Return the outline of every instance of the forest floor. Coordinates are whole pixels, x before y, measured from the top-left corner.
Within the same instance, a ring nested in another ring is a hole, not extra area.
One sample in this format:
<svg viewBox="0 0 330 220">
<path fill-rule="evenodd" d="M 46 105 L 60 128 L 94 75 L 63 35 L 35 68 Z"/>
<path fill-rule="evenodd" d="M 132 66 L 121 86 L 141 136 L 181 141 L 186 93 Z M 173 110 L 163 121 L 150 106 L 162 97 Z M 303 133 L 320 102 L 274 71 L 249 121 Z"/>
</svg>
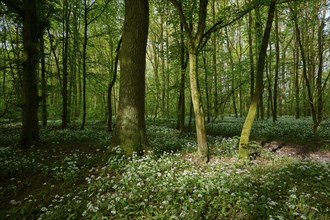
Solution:
<svg viewBox="0 0 330 220">
<path fill-rule="evenodd" d="M 330 162 L 330 150 L 315 146 L 311 147 L 310 144 L 300 145 L 302 144 L 285 144 L 282 146 L 280 146 L 284 143 L 276 141 L 271 141 L 273 142 L 263 143 L 263 147 L 267 149 L 272 152 L 275 150 L 277 151 L 273 152 L 278 154 L 295 157 L 303 159 L 314 159 L 326 161 Z"/>
<path fill-rule="evenodd" d="M 193 133 L 182 134 L 167 126 L 150 125 L 148 129 L 149 141 L 154 147 L 154 153 L 141 158 L 135 157 L 128 159 L 121 156 L 119 148 L 112 149 L 108 148 L 111 138 L 108 133 L 96 128 L 83 131 L 48 129 L 40 131 L 44 143 L 27 150 L 21 150 L 14 145 L 0 147 L 0 219 L 330 219 L 330 150 L 327 144 L 320 146 L 315 142 L 295 143 L 283 140 L 258 142 L 258 155 L 249 166 L 242 165 L 237 159 L 237 138 L 208 137 L 212 154 L 209 164 L 203 163 L 197 156 Z M 1 137 L 4 143 L 17 137 L 7 129 L 4 133 L 7 138 Z"/>
</svg>

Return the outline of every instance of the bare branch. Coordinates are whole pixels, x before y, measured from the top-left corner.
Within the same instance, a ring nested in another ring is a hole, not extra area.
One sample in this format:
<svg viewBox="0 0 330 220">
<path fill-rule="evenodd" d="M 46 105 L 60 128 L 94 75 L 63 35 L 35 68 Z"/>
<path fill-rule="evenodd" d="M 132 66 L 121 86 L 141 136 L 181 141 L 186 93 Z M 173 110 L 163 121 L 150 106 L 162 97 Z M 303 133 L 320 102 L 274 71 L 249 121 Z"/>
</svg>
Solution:
<svg viewBox="0 0 330 220">
<path fill-rule="evenodd" d="M 99 14 L 89 21 L 87 25 L 91 24 L 93 22 L 97 19 L 103 14 L 106 9 L 108 5 L 111 0 L 108 0 L 102 10 Z M 93 5 L 96 1 L 91 5 L 90 6 L 88 10 L 88 11 L 91 10 L 92 5 Z"/>
</svg>

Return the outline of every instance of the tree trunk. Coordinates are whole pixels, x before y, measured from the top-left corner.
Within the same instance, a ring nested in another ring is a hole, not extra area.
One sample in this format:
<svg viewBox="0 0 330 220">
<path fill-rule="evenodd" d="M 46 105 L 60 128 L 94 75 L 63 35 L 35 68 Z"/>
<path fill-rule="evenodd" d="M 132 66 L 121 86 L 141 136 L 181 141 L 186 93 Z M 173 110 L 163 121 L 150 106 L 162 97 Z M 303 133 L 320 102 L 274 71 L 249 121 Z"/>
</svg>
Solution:
<svg viewBox="0 0 330 220">
<path fill-rule="evenodd" d="M 295 28 L 296 30 L 298 45 L 300 49 L 301 57 L 303 65 L 303 75 L 305 82 L 307 91 L 308 99 L 312 116 L 313 122 L 313 131 L 315 135 L 318 124 L 317 126 L 317 112 L 315 106 L 313 94 L 312 90 L 312 86 L 310 81 L 310 77 L 308 77 L 307 65 L 308 65 L 306 56 L 301 37 L 301 32 L 299 27 L 298 25 L 297 10 L 295 7 L 294 10 L 291 6 L 291 10 L 293 14 Z"/>
<path fill-rule="evenodd" d="M 275 49 L 276 58 L 275 67 L 275 71 L 274 88 L 273 107 L 273 122 L 276 122 L 277 120 L 277 103 L 278 85 L 279 71 L 280 65 L 279 67 L 280 57 L 280 53 L 279 40 L 280 42 L 279 36 L 278 17 L 278 10 L 276 10 L 275 15 L 275 36 L 276 34 Z"/>
<path fill-rule="evenodd" d="M 300 96 L 299 79 L 299 51 L 298 40 L 296 36 L 294 42 L 294 62 L 295 86 L 295 113 L 296 119 L 299 119 L 300 117 Z"/>
<path fill-rule="evenodd" d="M 199 46 L 203 38 L 203 34 L 205 30 L 206 22 L 207 8 L 208 0 L 200 0 L 199 5 L 199 19 L 197 31 L 194 35 L 193 32 L 192 25 L 188 25 L 187 21 L 182 9 L 182 5 L 176 0 L 171 0 L 171 1 L 178 11 L 181 21 L 183 24 L 186 36 L 188 41 L 189 65 L 189 71 L 191 92 L 192 102 L 195 115 L 196 131 L 197 138 L 198 152 L 202 158 L 206 158 L 206 162 L 210 161 L 209 160 L 209 154 L 206 136 L 205 123 L 205 117 L 202 102 L 198 85 L 197 61 L 198 53 Z"/>
<path fill-rule="evenodd" d="M 193 51 L 190 47 L 189 50 L 189 71 L 190 81 L 191 93 L 193 108 L 195 116 L 195 122 L 196 132 L 197 138 L 198 152 L 201 157 L 206 158 L 207 158 L 208 161 L 209 154 L 208 150 L 206 134 L 205 125 L 205 118 L 201 97 L 198 85 L 197 61 L 197 56 L 196 51 Z"/>
<path fill-rule="evenodd" d="M 180 132 L 184 132 L 185 126 L 185 76 L 186 78 L 185 74 L 187 65 L 187 62 L 185 62 L 185 48 L 183 32 L 183 30 L 184 32 L 182 23 L 181 21 L 180 28 L 180 62 L 181 66 L 180 75 L 180 86 L 179 93 L 178 108 L 178 112 L 177 129 L 181 130 L 180 131 Z"/>
<path fill-rule="evenodd" d="M 46 72 L 45 55 L 44 38 L 43 34 L 40 38 L 40 44 L 41 62 L 41 97 L 42 109 L 41 113 L 42 117 L 42 126 L 45 127 L 47 126 L 47 86 Z"/>
<path fill-rule="evenodd" d="M 125 0 L 125 20 L 122 38 L 122 43 L 119 56 L 120 62 L 120 80 L 119 109 L 114 133 L 112 142 L 112 146 L 120 146 L 126 156 L 131 156 L 135 152 L 139 155 L 143 154 L 143 150 L 148 149 L 148 143 L 146 134 L 145 119 L 145 67 L 146 47 L 148 32 L 149 9 L 147 0 Z"/>
<path fill-rule="evenodd" d="M 70 11 L 68 3 L 68 1 L 65 1 L 65 3 L 63 15 L 63 62 L 63 77 L 62 98 L 62 129 L 66 129 L 68 126 L 68 59 L 69 39 L 69 21 Z"/>
<path fill-rule="evenodd" d="M 212 64 L 213 70 L 212 68 L 214 83 L 214 103 L 213 110 L 214 108 L 214 113 L 213 117 L 215 118 L 217 117 L 219 112 L 218 109 L 218 76 L 219 78 L 217 71 L 217 36 L 214 34 L 212 38 L 212 45 L 213 49 L 212 52 Z M 214 24 L 216 21 L 216 15 L 215 6 L 216 0 L 213 0 L 212 5 L 212 18 Z"/>
<path fill-rule="evenodd" d="M 35 141 L 36 143 L 39 139 L 38 120 L 37 114 L 38 110 L 38 93 L 37 72 L 36 70 L 39 57 L 38 44 L 39 33 L 37 22 L 38 22 L 37 15 L 37 0 L 24 0 L 23 3 L 24 11 L 30 13 L 24 13 L 23 22 L 23 43 L 24 49 L 23 72 L 23 95 L 22 93 L 23 100 L 21 145 L 24 149 L 25 148 L 32 146 Z"/>
<path fill-rule="evenodd" d="M 274 12 L 276 8 L 276 0 L 272 0 L 270 4 L 266 26 L 261 44 L 258 58 L 257 71 L 257 76 L 255 92 L 254 92 L 251 104 L 242 129 L 239 146 L 239 158 L 246 161 L 249 157 L 249 150 L 248 148 L 250 135 L 252 127 L 256 114 L 259 100 L 262 94 L 263 86 L 263 74 L 265 63 L 266 54 L 270 36 L 270 33 L 274 16 Z"/>
<path fill-rule="evenodd" d="M 249 51 L 249 55 L 250 73 L 250 99 L 251 101 L 253 96 L 254 90 L 255 77 L 254 72 L 255 72 L 254 67 L 254 57 L 253 50 L 252 25 L 253 22 L 252 17 L 252 12 L 249 12 L 248 17 L 249 24 L 248 33 L 248 37 Z"/>
<path fill-rule="evenodd" d="M 210 91 L 209 87 L 208 78 L 208 72 L 206 56 L 206 52 L 204 53 L 203 54 L 203 60 L 205 75 L 205 88 L 206 104 L 206 113 L 207 123 L 210 123 L 210 115 L 211 109 L 210 100 L 210 96 L 209 91 Z"/>
<path fill-rule="evenodd" d="M 322 87 L 323 69 L 324 39 L 325 18 L 326 14 L 326 1 L 324 0 L 323 9 L 323 15 L 320 21 L 320 24 L 318 28 L 318 54 L 319 62 L 318 67 L 316 84 L 317 90 L 317 123 L 315 123 L 314 128 L 314 133 L 316 133 L 317 129 L 317 128 L 322 121 L 323 119 L 323 91 Z"/>
<path fill-rule="evenodd" d="M 117 71 L 119 56 L 119 52 L 122 40 L 122 38 L 120 38 L 120 39 L 117 46 L 116 51 L 115 63 L 114 64 L 113 77 L 111 81 L 108 86 L 108 94 L 107 98 L 108 110 L 108 126 L 107 124 L 108 131 L 112 131 L 112 114 L 113 116 L 112 109 L 112 104 L 111 100 L 112 96 L 112 91 L 116 81 L 117 77 Z"/>
<path fill-rule="evenodd" d="M 88 38 L 87 31 L 88 33 L 88 15 L 87 0 L 84 0 L 84 32 L 83 51 L 83 79 L 82 92 L 83 110 L 83 116 L 82 121 L 81 130 L 84 130 L 85 126 L 86 118 L 86 79 L 86 58 Z"/>
</svg>

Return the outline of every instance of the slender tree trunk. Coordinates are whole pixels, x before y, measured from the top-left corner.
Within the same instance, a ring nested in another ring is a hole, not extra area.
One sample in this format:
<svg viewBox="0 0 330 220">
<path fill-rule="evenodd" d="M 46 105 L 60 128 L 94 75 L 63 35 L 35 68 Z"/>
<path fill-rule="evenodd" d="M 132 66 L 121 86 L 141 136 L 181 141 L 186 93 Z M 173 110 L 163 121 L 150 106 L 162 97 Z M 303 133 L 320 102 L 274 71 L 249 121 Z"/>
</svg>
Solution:
<svg viewBox="0 0 330 220">
<path fill-rule="evenodd" d="M 165 59 L 164 40 L 164 36 L 163 17 L 163 13 L 161 13 L 160 18 L 160 50 L 161 66 L 161 70 L 162 92 L 161 101 L 162 99 L 162 117 L 165 117 L 166 113 L 166 88 L 165 63 Z"/>
<path fill-rule="evenodd" d="M 205 87 L 206 103 L 207 111 L 206 113 L 207 123 L 210 123 L 210 113 L 211 109 L 210 104 L 209 85 L 208 84 L 208 73 L 207 64 L 206 55 L 204 52 L 203 56 L 203 60 L 205 75 Z"/>
<path fill-rule="evenodd" d="M 250 99 L 252 100 L 253 95 L 254 91 L 255 78 L 254 71 L 254 59 L 253 48 L 252 25 L 253 21 L 252 16 L 252 12 L 249 12 L 248 17 L 249 24 L 248 31 L 248 35 L 249 53 L 250 71 Z"/>
<path fill-rule="evenodd" d="M 186 78 L 185 74 L 187 65 L 187 62 L 185 62 L 185 48 L 183 32 L 184 31 L 183 28 L 182 21 L 180 24 L 180 62 L 181 66 L 180 75 L 180 87 L 179 92 L 178 109 L 178 113 L 177 128 L 181 131 L 179 132 L 184 132 L 185 126 L 185 76 Z"/>
<path fill-rule="evenodd" d="M 322 86 L 323 71 L 323 67 L 324 39 L 324 30 L 325 26 L 326 6 L 326 0 L 324 0 L 323 7 L 323 15 L 321 19 L 320 24 L 318 28 L 318 57 L 319 59 L 317 77 L 316 83 L 317 91 L 317 122 L 314 126 L 314 133 L 316 133 L 317 129 L 317 128 L 322 121 L 323 119 L 323 91 Z"/>
<path fill-rule="evenodd" d="M 120 94 L 119 107 L 115 129 L 112 142 L 112 146 L 120 146 L 124 154 L 130 156 L 135 152 L 139 155 L 143 154 L 143 150 L 148 150 L 148 144 L 145 123 L 145 66 L 146 48 L 148 32 L 149 9 L 148 0 L 125 0 L 125 20 L 122 38 L 122 43 L 119 56 L 120 62 Z"/>
<path fill-rule="evenodd" d="M 44 38 L 43 34 L 40 38 L 40 44 L 41 62 L 41 91 L 42 115 L 42 126 L 45 127 L 47 126 L 47 86 L 46 72 L 45 55 Z"/>
<path fill-rule="evenodd" d="M 273 105 L 273 122 L 276 122 L 277 120 L 277 103 L 278 85 L 279 71 L 280 53 L 279 40 L 280 42 L 279 36 L 278 17 L 278 10 L 276 10 L 275 13 L 275 33 L 276 37 L 275 46 L 275 53 L 276 57 L 275 66 L 275 73 L 274 86 Z"/>
<path fill-rule="evenodd" d="M 69 39 L 69 21 L 70 11 L 68 3 L 68 1 L 65 1 L 65 3 L 63 15 L 63 62 L 63 77 L 62 98 L 62 129 L 66 129 L 68 126 L 68 75 L 68 59 Z"/>
<path fill-rule="evenodd" d="M 218 76 L 219 78 L 217 71 L 217 37 L 215 33 L 212 38 L 212 44 L 213 48 L 212 55 L 213 76 L 214 82 L 214 107 L 213 105 L 214 111 L 214 116 L 212 117 L 216 118 L 217 117 L 219 112 L 218 109 Z M 213 23 L 217 22 L 216 21 L 216 15 L 215 6 L 216 0 L 213 0 L 212 5 L 212 15 Z"/>
<path fill-rule="evenodd" d="M 83 114 L 82 121 L 81 130 L 84 130 L 85 126 L 86 118 L 86 95 L 86 56 L 87 49 L 88 37 L 87 33 L 88 29 L 88 15 L 87 0 L 84 0 L 84 32 L 83 51 L 83 77 L 82 92 L 83 110 Z"/>
<path fill-rule="evenodd" d="M 274 110 L 272 98 L 273 98 L 272 89 L 272 82 L 271 84 L 272 73 L 271 69 L 272 63 L 272 57 L 273 56 L 269 55 L 269 59 L 267 60 L 269 60 L 266 64 L 266 73 L 268 84 L 268 99 L 267 116 L 267 120 L 270 116 L 270 110 L 274 116 Z M 272 50 L 270 47 L 270 54 Z"/>
<path fill-rule="evenodd" d="M 248 114 L 243 125 L 239 146 L 239 158 L 246 161 L 249 157 L 249 147 L 248 149 L 250 135 L 252 127 L 256 114 L 259 101 L 262 93 L 263 87 L 263 74 L 265 63 L 266 54 L 269 41 L 272 24 L 276 7 L 276 0 L 272 0 L 270 4 L 266 26 L 261 44 L 258 58 L 257 69 L 257 75 L 256 86 L 255 90 L 249 110 Z"/>
<path fill-rule="evenodd" d="M 108 94 L 107 98 L 108 108 L 108 126 L 107 124 L 108 131 L 112 131 L 112 117 L 113 113 L 112 108 L 112 101 L 111 103 L 112 95 L 112 91 L 116 81 L 117 77 L 117 70 L 119 57 L 119 53 L 122 40 L 122 38 L 120 38 L 120 39 L 117 46 L 116 51 L 115 63 L 114 64 L 113 77 L 111 81 L 108 86 Z"/>
<path fill-rule="evenodd" d="M 22 96 L 23 98 L 22 121 L 21 146 L 25 148 L 32 146 L 34 142 L 39 142 L 38 115 L 38 96 L 37 69 L 37 65 L 39 58 L 38 43 L 40 34 L 38 29 L 37 8 L 37 0 L 24 0 L 23 5 L 24 11 L 30 13 L 24 13 L 23 22 L 23 38 L 24 54 L 25 54 L 23 62 L 23 92 Z"/>
<path fill-rule="evenodd" d="M 305 81 L 310 108 L 312 115 L 313 122 L 314 124 L 313 129 L 314 135 L 316 132 L 317 126 L 317 112 L 316 112 L 314 100 L 312 90 L 312 86 L 310 80 L 310 79 L 308 76 L 307 65 L 308 65 L 306 56 L 305 52 L 301 38 L 301 34 L 299 26 L 298 25 L 297 10 L 295 7 L 294 10 L 291 6 L 291 10 L 293 14 L 294 19 L 294 23 L 296 31 L 298 43 L 300 49 L 301 57 L 303 65 L 303 76 Z"/>
<path fill-rule="evenodd" d="M 300 117 L 300 96 L 299 79 L 299 49 L 297 37 L 295 37 L 294 52 L 294 63 L 295 81 L 295 113 L 296 119 L 299 119 Z"/>
</svg>

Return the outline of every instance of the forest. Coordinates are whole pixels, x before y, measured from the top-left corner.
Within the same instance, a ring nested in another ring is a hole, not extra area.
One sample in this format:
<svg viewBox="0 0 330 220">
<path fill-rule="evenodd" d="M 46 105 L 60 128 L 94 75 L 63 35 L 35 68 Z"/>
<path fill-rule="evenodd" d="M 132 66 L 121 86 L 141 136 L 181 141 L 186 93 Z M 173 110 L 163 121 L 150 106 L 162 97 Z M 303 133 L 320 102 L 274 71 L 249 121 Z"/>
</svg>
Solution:
<svg viewBox="0 0 330 220">
<path fill-rule="evenodd" d="M 0 0 L 0 219 L 270 219 L 330 219 L 330 4 L 328 0 L 72 0 Z"/>
</svg>

